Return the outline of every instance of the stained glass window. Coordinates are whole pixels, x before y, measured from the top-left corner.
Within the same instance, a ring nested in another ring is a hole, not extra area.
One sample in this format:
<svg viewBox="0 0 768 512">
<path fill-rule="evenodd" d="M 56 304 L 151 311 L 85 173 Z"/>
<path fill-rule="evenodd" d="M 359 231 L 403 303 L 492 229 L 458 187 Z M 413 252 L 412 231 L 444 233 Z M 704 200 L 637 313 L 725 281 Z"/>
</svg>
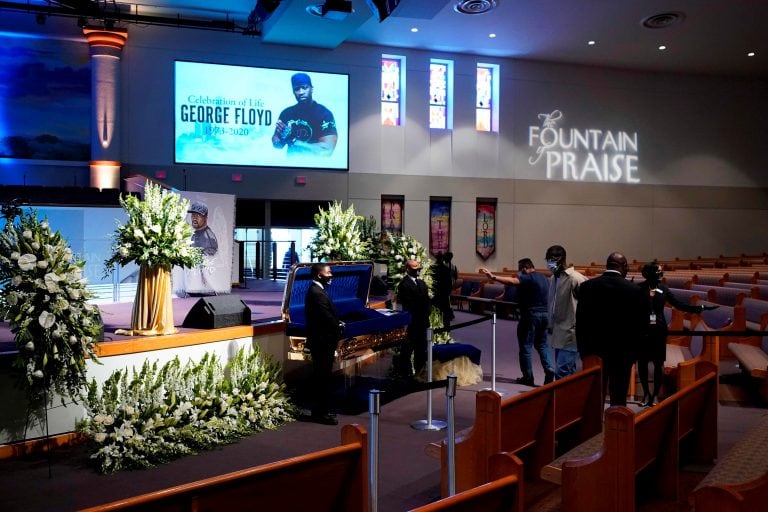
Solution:
<svg viewBox="0 0 768 512">
<path fill-rule="evenodd" d="M 382 125 L 391 126 L 401 126 L 401 114 L 403 93 L 401 87 L 404 69 L 404 57 L 393 56 L 389 55 L 383 55 L 381 61 L 381 121 Z"/>
<path fill-rule="evenodd" d="M 478 64 L 476 74 L 476 131 L 494 132 L 498 132 L 498 65 L 488 64 Z"/>
<path fill-rule="evenodd" d="M 450 128 L 450 122 L 449 97 L 451 93 L 449 89 L 451 82 L 450 77 L 450 62 L 446 61 L 432 60 L 430 64 L 429 101 L 429 123 L 430 128 L 441 129 Z"/>
</svg>

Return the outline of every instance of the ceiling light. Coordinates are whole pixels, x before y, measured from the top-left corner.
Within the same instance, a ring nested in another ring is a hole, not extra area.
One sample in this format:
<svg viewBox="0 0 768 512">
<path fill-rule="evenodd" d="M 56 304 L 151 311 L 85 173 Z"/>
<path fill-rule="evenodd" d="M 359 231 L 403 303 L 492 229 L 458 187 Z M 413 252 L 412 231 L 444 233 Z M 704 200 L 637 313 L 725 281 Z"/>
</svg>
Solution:
<svg viewBox="0 0 768 512">
<path fill-rule="evenodd" d="M 657 48 L 660 50 L 665 50 L 668 48 L 664 45 L 661 45 Z"/>
<path fill-rule="evenodd" d="M 593 40 L 589 40 L 587 44 L 591 46 L 595 45 L 596 43 L 597 42 Z"/>
<path fill-rule="evenodd" d="M 498 36 L 494 33 L 490 33 L 488 37 L 491 38 L 495 38 Z"/>
<path fill-rule="evenodd" d="M 414 33 L 415 33 L 419 31 L 420 30 L 416 27 L 413 27 L 409 30 Z"/>
<path fill-rule="evenodd" d="M 750 52 L 746 55 L 749 57 L 753 57 L 757 54 L 754 52 Z"/>
<path fill-rule="evenodd" d="M 460 0 L 454 7 L 454 9 L 457 13 L 464 14 L 482 14 L 490 11 L 497 6 L 497 0 Z"/>
</svg>

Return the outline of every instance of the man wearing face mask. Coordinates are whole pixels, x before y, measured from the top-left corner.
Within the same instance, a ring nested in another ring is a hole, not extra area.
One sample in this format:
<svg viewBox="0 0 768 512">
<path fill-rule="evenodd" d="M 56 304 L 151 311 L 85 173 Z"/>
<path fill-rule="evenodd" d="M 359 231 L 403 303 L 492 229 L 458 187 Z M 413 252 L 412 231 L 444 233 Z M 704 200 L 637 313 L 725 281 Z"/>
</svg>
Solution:
<svg viewBox="0 0 768 512">
<path fill-rule="evenodd" d="M 411 374 L 410 360 L 413 353 L 413 364 L 417 374 L 426 366 L 428 345 L 427 336 L 427 330 L 429 326 L 429 317 L 431 309 L 431 303 L 428 289 L 423 280 L 419 279 L 421 268 L 420 264 L 414 260 L 408 260 L 406 264 L 406 275 L 401 280 L 397 288 L 397 301 L 401 304 L 404 311 L 408 311 L 411 315 L 411 321 L 407 330 L 408 342 L 402 346 L 398 371 L 407 375 Z"/>
<path fill-rule="evenodd" d="M 555 350 L 555 377 L 559 379 L 575 373 L 578 354 L 576 339 L 576 320 L 577 292 L 578 288 L 587 278 L 572 268 L 566 266 L 566 251 L 561 245 L 553 245 L 547 249 L 545 257 L 547 268 L 553 273 L 549 280 L 548 299 L 548 330 L 551 344 Z"/>
<path fill-rule="evenodd" d="M 310 420 L 321 424 L 334 425 L 339 424 L 334 411 L 331 406 L 332 386 L 332 371 L 336 348 L 344 329 L 344 323 L 339 320 L 337 312 L 327 291 L 327 287 L 332 283 L 332 273 L 330 267 L 327 263 L 314 263 L 311 268 L 312 283 L 309 287 L 305 299 L 305 311 L 307 330 L 307 342 L 312 358 L 312 377 L 311 381 L 312 407 L 312 414 Z"/>
<path fill-rule="evenodd" d="M 537 352 L 545 373 L 544 385 L 554 381 L 555 372 L 551 359 L 551 349 L 547 342 L 547 327 L 548 315 L 547 310 L 548 288 L 548 282 L 546 277 L 535 270 L 535 266 L 530 258 L 523 258 L 518 261 L 518 273 L 516 277 L 497 276 L 484 267 L 479 270 L 493 281 L 508 285 L 518 286 L 518 302 L 520 310 L 520 318 L 517 328 L 517 335 L 519 347 L 519 362 L 522 374 L 521 378 L 516 379 L 516 383 L 528 386 L 534 386 L 531 352 L 534 347 Z"/>
</svg>

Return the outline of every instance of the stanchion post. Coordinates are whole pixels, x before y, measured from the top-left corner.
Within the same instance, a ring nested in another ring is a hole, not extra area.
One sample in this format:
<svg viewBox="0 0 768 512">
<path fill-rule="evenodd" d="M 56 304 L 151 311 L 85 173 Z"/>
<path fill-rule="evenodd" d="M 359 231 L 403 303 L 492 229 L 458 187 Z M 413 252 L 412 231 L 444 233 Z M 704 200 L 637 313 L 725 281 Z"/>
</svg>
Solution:
<svg viewBox="0 0 768 512">
<path fill-rule="evenodd" d="M 499 388 L 497 390 L 496 381 L 496 327 L 497 321 L 496 304 L 493 305 L 492 320 L 492 381 L 491 390 L 498 393 L 502 395 L 506 394 L 506 390 Z"/>
<path fill-rule="evenodd" d="M 378 462 L 379 448 L 379 426 L 380 404 L 380 395 L 381 391 L 374 389 L 369 391 L 369 413 L 370 417 L 369 442 L 369 498 L 370 512 L 378 512 L 378 472 L 379 466 Z"/>
<path fill-rule="evenodd" d="M 417 430 L 441 430 L 447 427 L 446 422 L 432 419 L 432 390 L 431 386 L 432 380 L 432 359 L 433 337 L 433 332 L 432 328 L 427 328 L 427 383 L 428 387 L 427 392 L 427 420 L 418 420 L 411 423 L 411 427 Z"/>
<path fill-rule="evenodd" d="M 446 407 L 448 435 L 447 444 L 448 474 L 448 491 L 450 497 L 456 493 L 455 477 L 455 429 L 454 406 L 454 400 L 456 392 L 457 376 L 452 374 L 447 377 L 447 383 L 446 392 L 447 402 Z"/>
</svg>

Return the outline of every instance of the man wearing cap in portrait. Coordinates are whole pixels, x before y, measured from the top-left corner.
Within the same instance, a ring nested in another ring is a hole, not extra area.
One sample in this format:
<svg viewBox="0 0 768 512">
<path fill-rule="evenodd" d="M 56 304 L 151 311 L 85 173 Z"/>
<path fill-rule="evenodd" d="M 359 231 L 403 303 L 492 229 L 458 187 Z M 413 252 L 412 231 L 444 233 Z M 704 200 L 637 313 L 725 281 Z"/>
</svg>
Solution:
<svg viewBox="0 0 768 512">
<path fill-rule="evenodd" d="M 338 139 L 336 125 L 334 117 L 330 110 L 313 100 L 313 87 L 311 79 L 306 73 L 296 73 L 291 78 L 291 84 L 297 103 L 283 110 L 278 119 L 272 139 L 273 146 L 279 150 L 287 145 L 287 154 L 311 154 L 325 156 L 329 156 L 333 153 Z"/>
<path fill-rule="evenodd" d="M 193 202 L 188 211 L 191 215 L 191 224 L 195 231 L 192 236 L 193 246 L 201 248 L 204 256 L 214 256 L 218 250 L 218 244 L 216 236 L 213 231 L 208 225 L 207 221 L 208 215 L 208 208 L 203 202 Z"/>
</svg>

